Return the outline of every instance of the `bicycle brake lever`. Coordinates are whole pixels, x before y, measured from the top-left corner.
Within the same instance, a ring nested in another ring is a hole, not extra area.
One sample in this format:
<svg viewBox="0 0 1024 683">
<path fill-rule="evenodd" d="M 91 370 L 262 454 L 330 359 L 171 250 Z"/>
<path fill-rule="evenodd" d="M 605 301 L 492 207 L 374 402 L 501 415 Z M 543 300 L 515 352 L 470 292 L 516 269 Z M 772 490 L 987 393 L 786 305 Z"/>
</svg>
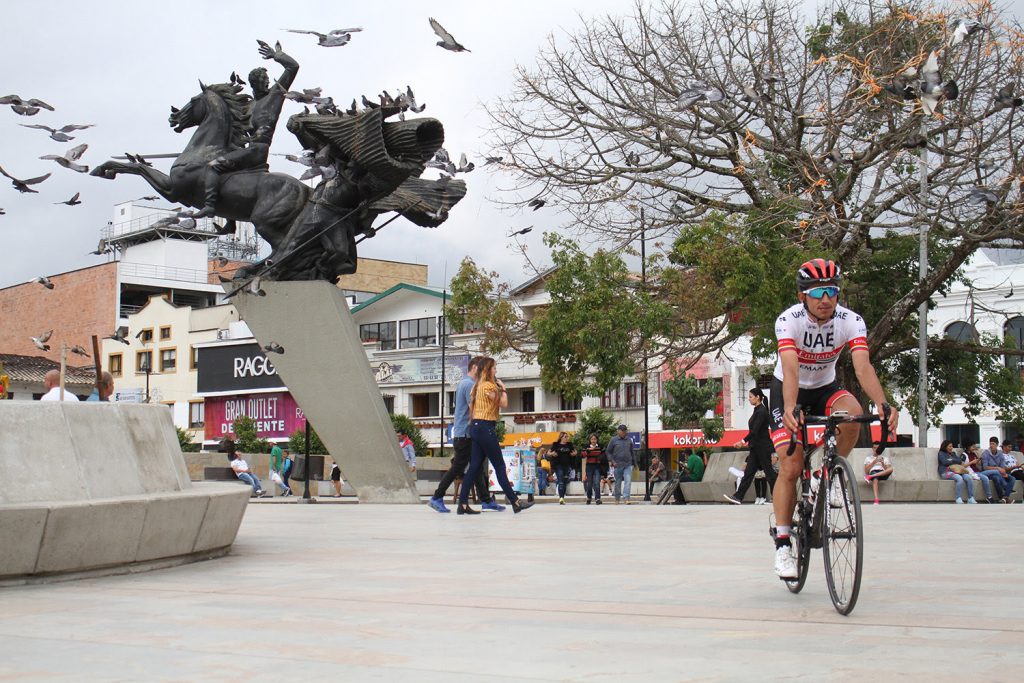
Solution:
<svg viewBox="0 0 1024 683">
<path fill-rule="evenodd" d="M 787 450 L 787 456 L 792 455 L 795 451 L 797 443 L 797 432 L 793 431 L 791 434 L 790 444 Z M 799 428 L 801 413 L 801 406 L 797 405 L 794 409 L 793 414 L 796 419 Z"/>
<path fill-rule="evenodd" d="M 886 448 L 889 436 L 889 418 L 891 414 L 891 408 L 886 402 L 881 405 L 883 411 L 883 415 L 879 445 L 875 453 L 876 456 L 880 456 Z"/>
</svg>

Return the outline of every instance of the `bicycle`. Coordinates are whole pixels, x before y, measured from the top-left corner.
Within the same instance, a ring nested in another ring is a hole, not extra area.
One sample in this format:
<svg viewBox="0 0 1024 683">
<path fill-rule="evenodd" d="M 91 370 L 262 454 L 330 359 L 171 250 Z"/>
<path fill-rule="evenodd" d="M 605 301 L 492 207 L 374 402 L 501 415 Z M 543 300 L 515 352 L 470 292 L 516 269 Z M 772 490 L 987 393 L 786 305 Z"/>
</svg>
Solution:
<svg viewBox="0 0 1024 683">
<path fill-rule="evenodd" d="M 830 416 L 804 415 L 801 422 L 801 406 L 793 411 L 800 425 L 801 443 L 808 444 L 807 429 L 808 425 L 824 425 L 822 466 L 816 471 L 812 466 L 812 457 L 818 449 L 818 444 L 805 448 L 804 461 L 801 477 L 801 495 L 794 512 L 790 539 L 798 568 L 797 579 L 783 579 L 791 593 L 799 593 L 807 579 L 811 548 L 820 548 L 823 553 L 827 587 L 835 609 L 842 615 L 851 614 L 859 595 L 863 561 L 863 533 L 858 484 L 860 479 L 848 461 L 837 452 L 836 430 L 840 424 L 860 423 L 867 424 L 880 420 L 877 415 L 850 416 L 846 411 L 836 411 Z M 889 437 L 888 422 L 891 408 L 885 404 L 877 455 L 883 452 Z M 797 434 L 793 433 L 787 453 L 791 455 L 797 446 Z M 777 532 L 773 524 L 769 529 L 773 539 Z"/>
</svg>

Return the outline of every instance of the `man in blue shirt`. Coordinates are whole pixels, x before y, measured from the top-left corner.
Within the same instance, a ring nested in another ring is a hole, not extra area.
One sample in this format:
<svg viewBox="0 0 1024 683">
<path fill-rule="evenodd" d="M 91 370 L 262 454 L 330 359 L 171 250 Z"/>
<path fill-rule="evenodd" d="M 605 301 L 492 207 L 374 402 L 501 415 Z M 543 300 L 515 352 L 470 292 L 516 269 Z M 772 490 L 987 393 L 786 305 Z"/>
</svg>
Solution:
<svg viewBox="0 0 1024 683">
<path fill-rule="evenodd" d="M 467 374 L 457 385 L 455 395 L 455 407 L 452 431 L 452 440 L 454 453 L 449 470 L 444 474 L 434 494 L 428 503 L 430 507 L 439 512 L 446 513 L 451 512 L 444 504 L 443 499 L 448 487 L 458 478 L 463 476 L 470 460 L 473 445 L 467 434 L 470 420 L 470 410 L 469 401 L 472 388 L 477 379 L 478 364 L 482 357 L 473 357 L 469 362 Z M 489 491 L 487 477 L 487 468 L 480 468 L 480 473 L 475 484 L 478 498 L 482 503 L 481 508 L 485 510 L 502 511 L 505 506 L 498 504 Z M 465 487 L 468 483 L 463 481 Z"/>
<path fill-rule="evenodd" d="M 90 402 L 100 401 L 105 402 L 109 401 L 110 396 L 114 393 L 114 379 L 110 372 L 103 371 L 101 375 L 101 379 L 90 395 L 86 400 Z"/>
</svg>

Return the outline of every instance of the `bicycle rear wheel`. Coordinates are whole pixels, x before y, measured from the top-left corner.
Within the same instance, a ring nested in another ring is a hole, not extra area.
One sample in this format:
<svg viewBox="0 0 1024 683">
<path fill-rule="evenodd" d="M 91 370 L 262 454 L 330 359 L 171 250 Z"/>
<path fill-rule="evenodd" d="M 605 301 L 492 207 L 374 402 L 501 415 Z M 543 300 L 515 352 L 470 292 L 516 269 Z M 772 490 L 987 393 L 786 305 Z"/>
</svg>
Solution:
<svg viewBox="0 0 1024 683">
<path fill-rule="evenodd" d="M 827 487 L 824 491 L 827 498 L 824 507 L 824 527 L 822 531 L 822 545 L 827 585 L 834 607 L 840 614 L 847 615 L 852 611 L 858 598 L 862 574 L 863 552 L 863 534 L 861 510 L 857 485 L 858 478 L 845 458 L 837 457 L 827 474 Z"/>
<path fill-rule="evenodd" d="M 790 538 L 798 569 L 798 577 L 794 579 L 785 579 L 786 587 L 794 594 L 800 592 L 805 583 L 809 569 L 811 545 L 809 540 L 810 532 L 810 518 L 803 501 L 796 506 L 792 527 L 793 531 Z"/>
</svg>

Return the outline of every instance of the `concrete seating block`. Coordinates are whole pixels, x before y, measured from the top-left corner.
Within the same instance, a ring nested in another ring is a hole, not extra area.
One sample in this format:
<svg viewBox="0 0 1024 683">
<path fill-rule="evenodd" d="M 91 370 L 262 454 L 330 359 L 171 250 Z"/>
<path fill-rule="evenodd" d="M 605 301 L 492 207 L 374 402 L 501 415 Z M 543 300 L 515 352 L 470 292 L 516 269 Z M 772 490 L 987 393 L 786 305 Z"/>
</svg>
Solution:
<svg viewBox="0 0 1024 683">
<path fill-rule="evenodd" d="M 152 406 L 124 404 L 118 404 L 123 414 L 127 434 L 131 440 L 133 453 L 137 459 L 141 482 L 146 492 L 162 492 L 176 490 L 187 490 L 190 485 L 190 479 L 174 429 L 171 412 L 167 410 L 158 411 L 155 418 L 151 412 Z"/>
<path fill-rule="evenodd" d="M 144 491 L 132 442 L 123 418 L 124 412 L 111 404 L 99 403 L 69 403 L 61 405 L 67 430 L 74 445 L 74 456 L 78 461 L 80 475 L 91 500 L 136 495 Z"/>
<path fill-rule="evenodd" d="M 110 499 L 102 501 L 63 503 L 51 503 L 35 572 L 42 573 L 81 570 L 134 562 L 145 517 L 145 502 L 140 499 Z"/>
<path fill-rule="evenodd" d="M 139 562 L 156 559 L 190 554 L 195 546 L 208 506 L 208 498 L 200 493 L 171 494 L 149 498 L 146 504 L 145 519 L 135 560 Z"/>
<path fill-rule="evenodd" d="M 245 512 L 252 488 L 229 483 L 197 482 L 192 485 L 210 499 L 192 552 L 198 552 L 226 547 L 233 543 Z"/>
<path fill-rule="evenodd" d="M 0 507 L 0 517 L 3 521 L 0 527 L 0 576 L 28 574 L 34 571 L 38 559 L 39 549 L 47 519 L 48 509 L 44 507 L 22 506 L 15 506 Z"/>
</svg>

